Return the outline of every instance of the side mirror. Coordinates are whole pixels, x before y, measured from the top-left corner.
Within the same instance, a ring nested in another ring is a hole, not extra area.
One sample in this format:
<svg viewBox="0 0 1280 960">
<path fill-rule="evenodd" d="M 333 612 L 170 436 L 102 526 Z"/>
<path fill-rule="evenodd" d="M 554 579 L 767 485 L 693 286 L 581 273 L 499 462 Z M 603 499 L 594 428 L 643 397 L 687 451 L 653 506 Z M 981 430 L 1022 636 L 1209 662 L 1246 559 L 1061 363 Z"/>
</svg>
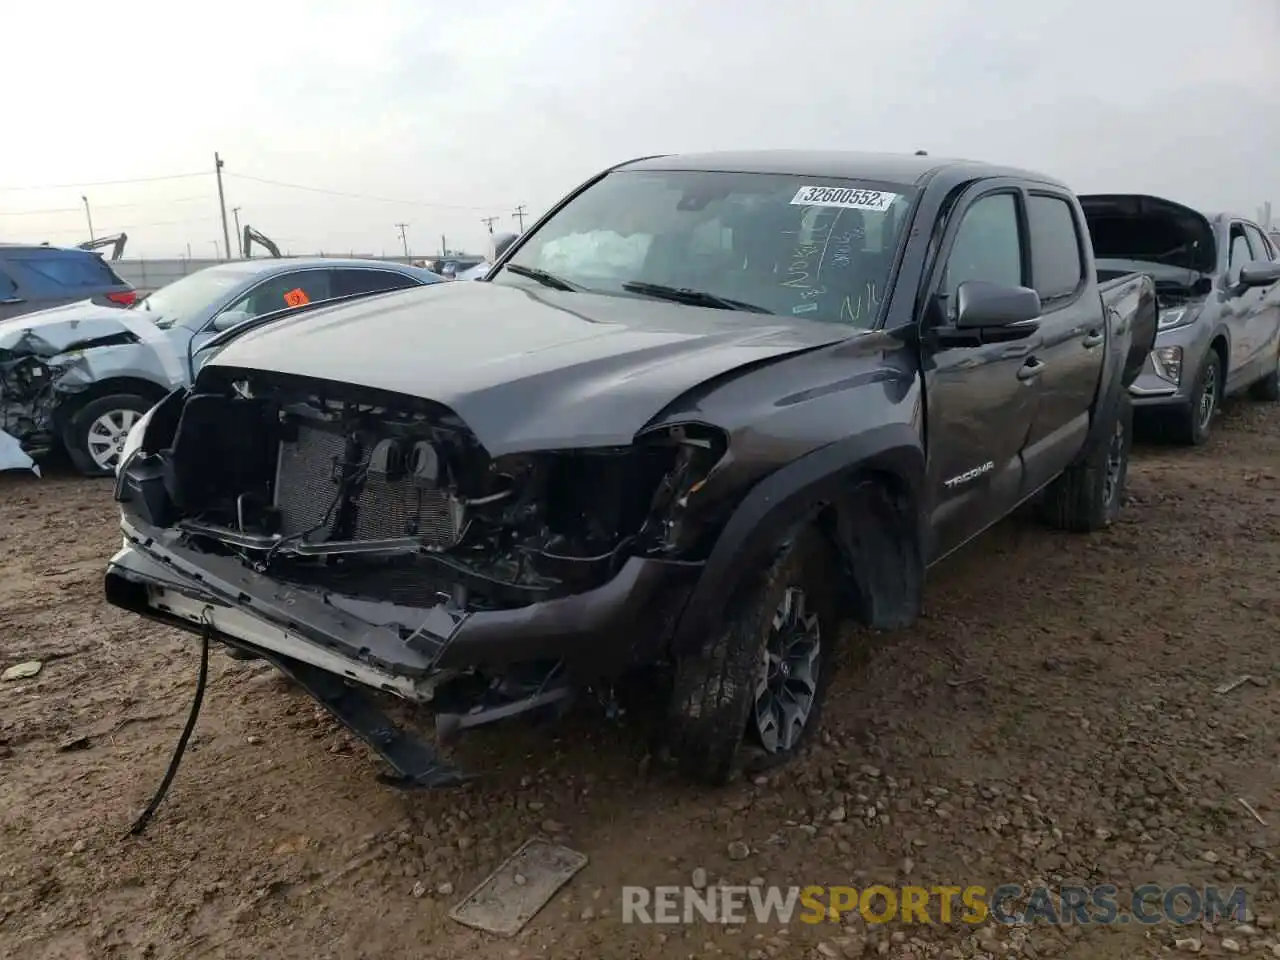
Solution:
<svg viewBox="0 0 1280 960">
<path fill-rule="evenodd" d="M 487 259 L 489 263 L 496 262 L 517 239 L 519 235 L 514 233 L 502 233 L 494 235 L 491 239 L 489 255 Z"/>
<path fill-rule="evenodd" d="M 250 315 L 245 311 L 225 311 L 213 319 L 212 329 L 219 332 L 227 330 L 249 319 Z"/>
<path fill-rule="evenodd" d="M 1009 286 L 981 281 L 967 281 L 959 285 L 956 294 L 955 327 L 967 330 L 1006 327 L 1017 324 L 1026 324 L 1037 319 L 1042 313 L 1040 298 L 1035 290 L 1018 286 Z"/>
<path fill-rule="evenodd" d="M 1257 261 L 1246 264 L 1240 271 L 1240 285 L 1245 288 L 1266 287 L 1280 281 L 1280 262 L 1264 261 Z"/>
</svg>

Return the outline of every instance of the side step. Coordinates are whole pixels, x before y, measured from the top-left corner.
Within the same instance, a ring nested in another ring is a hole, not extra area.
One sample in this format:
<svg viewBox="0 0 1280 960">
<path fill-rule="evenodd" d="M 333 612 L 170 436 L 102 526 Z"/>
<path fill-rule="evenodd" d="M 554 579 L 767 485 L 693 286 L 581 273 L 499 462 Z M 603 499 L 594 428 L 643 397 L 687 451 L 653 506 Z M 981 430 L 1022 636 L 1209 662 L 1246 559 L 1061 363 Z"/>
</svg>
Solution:
<svg viewBox="0 0 1280 960">
<path fill-rule="evenodd" d="M 389 785 L 405 789 L 459 786 L 471 777 L 443 761 L 433 747 L 401 729 L 376 706 L 371 697 L 332 674 L 297 660 L 258 648 L 245 648 L 271 663 L 306 691 L 349 731 L 363 740 L 395 771 L 395 775 L 380 774 L 379 780 Z"/>
</svg>

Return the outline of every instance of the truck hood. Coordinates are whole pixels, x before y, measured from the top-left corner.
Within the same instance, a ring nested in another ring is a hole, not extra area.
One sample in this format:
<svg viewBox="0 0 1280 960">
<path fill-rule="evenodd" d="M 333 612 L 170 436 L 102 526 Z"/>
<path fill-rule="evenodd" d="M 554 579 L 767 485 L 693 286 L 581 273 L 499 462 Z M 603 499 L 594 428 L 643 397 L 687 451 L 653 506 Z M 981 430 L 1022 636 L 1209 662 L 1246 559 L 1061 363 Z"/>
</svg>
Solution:
<svg viewBox="0 0 1280 960">
<path fill-rule="evenodd" d="M 283 374 L 388 391 L 442 403 L 463 419 L 492 456 L 523 451 L 627 444 L 658 412 L 691 388 L 729 372 L 846 339 L 853 331 L 841 325 L 686 306 L 640 298 L 562 292 L 486 282 L 440 284 L 281 320 L 231 343 L 202 369 L 200 380 L 241 370 Z"/>
<path fill-rule="evenodd" d="M 1204 214 L 1176 202 L 1159 197 L 1135 194 L 1098 194 L 1079 197 L 1090 233 L 1096 258 L 1102 260 L 1136 261 L 1189 269 L 1205 275 L 1214 274 L 1218 262 L 1213 225 Z"/>
</svg>

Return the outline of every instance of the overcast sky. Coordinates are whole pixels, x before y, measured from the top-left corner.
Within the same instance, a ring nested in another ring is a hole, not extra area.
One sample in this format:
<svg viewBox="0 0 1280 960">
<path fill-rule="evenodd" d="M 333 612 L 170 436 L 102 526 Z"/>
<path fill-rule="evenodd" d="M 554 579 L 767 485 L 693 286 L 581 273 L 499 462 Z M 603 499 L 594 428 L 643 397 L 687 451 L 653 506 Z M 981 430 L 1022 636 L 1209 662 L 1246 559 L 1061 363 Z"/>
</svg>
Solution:
<svg viewBox="0 0 1280 960">
<path fill-rule="evenodd" d="M 486 215 L 510 230 L 517 203 L 536 214 L 600 167 L 634 156 L 685 150 L 788 147 L 914 151 L 1018 164 L 1061 176 L 1079 191 L 1141 191 L 1249 214 L 1270 198 L 1280 219 L 1280 3 L 1275 0 L 811 0 L 791 4 L 746 0 L 594 0 L 494 0 L 478 5 L 432 0 L 231 0 L 195 5 L 156 0 L 73 0 L 44 4 L 5 0 L 0 61 L 0 239 L 72 244 L 87 238 L 81 194 L 89 196 L 96 233 L 129 232 L 129 255 L 210 256 L 222 238 L 213 168 L 215 149 L 225 158 L 227 208 L 292 251 L 399 252 L 398 222 L 405 222 L 412 253 L 436 252 L 443 232 L 451 246 L 483 251 Z M 357 199 L 263 183 L 245 176 L 381 199 Z M 199 175 L 116 185 L 101 181 Z"/>
</svg>

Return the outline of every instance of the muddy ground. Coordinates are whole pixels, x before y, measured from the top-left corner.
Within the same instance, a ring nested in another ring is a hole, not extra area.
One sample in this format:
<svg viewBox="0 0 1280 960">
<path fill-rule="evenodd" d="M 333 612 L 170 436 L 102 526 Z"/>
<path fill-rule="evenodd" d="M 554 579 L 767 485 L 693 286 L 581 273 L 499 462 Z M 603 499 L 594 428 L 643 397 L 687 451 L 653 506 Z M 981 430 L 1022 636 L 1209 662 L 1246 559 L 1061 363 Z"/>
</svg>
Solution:
<svg viewBox="0 0 1280 960">
<path fill-rule="evenodd" d="M 146 836 L 121 838 L 158 783 L 186 716 L 197 669 L 197 646 L 188 638 L 109 609 L 101 600 L 103 563 L 120 541 L 107 484 L 60 476 L 0 476 L 0 668 L 33 658 L 45 662 L 37 678 L 0 683 L 0 957 L 785 957 L 1021 955 L 1103 959 L 1178 955 L 1201 942 L 1204 954 L 1274 955 L 1280 791 L 1276 728 L 1280 718 L 1280 408 L 1236 404 L 1205 449 L 1139 448 L 1131 475 L 1130 501 L 1117 529 L 1089 538 L 1050 533 L 1023 519 L 1007 522 L 934 573 L 918 628 L 873 640 L 850 632 L 830 696 L 823 743 L 771 779 L 706 794 L 643 762 L 647 735 L 635 712 L 610 725 L 587 709 L 550 728 L 509 727 L 470 735 L 458 759 L 494 777 L 456 792 L 402 794 L 375 782 L 378 764 L 300 695 L 260 667 L 215 655 L 204 713 L 177 781 Z M 1241 885 L 1248 891 L 1249 924 L 1062 927 L 839 925 L 650 927 L 619 922 L 621 884 L 686 884 L 699 867 L 716 883 L 994 885 L 1008 882 Z M 591 857 L 588 867 L 514 940 L 494 940 L 449 921 L 446 911 L 512 849 L 545 827 Z M 1225 694 L 1214 688 L 1244 674 L 1255 678 Z M 742 860 L 728 854 L 739 839 L 751 850 Z"/>
</svg>

